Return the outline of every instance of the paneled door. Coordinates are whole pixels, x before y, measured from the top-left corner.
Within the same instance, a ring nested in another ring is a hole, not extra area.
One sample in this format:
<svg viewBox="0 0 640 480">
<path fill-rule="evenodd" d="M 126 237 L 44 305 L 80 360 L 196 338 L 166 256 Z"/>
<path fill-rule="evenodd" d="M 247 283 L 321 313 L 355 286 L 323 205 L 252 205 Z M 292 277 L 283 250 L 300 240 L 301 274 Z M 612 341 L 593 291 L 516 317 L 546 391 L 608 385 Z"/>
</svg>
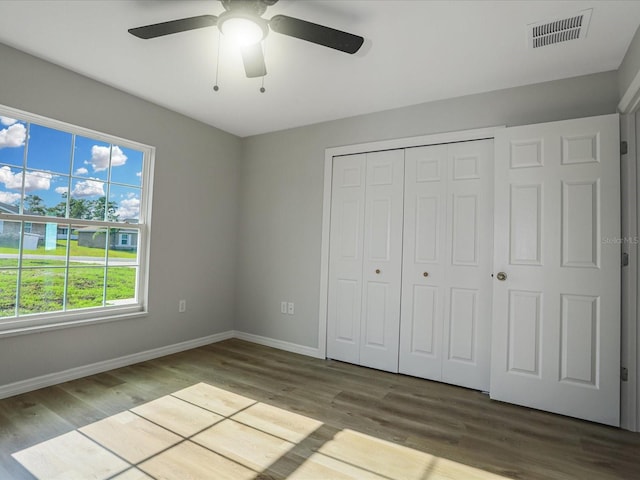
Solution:
<svg viewBox="0 0 640 480">
<path fill-rule="evenodd" d="M 362 272 L 363 262 L 366 154 L 359 154 L 334 157 L 333 164 L 331 212 L 328 305 L 327 340 L 327 357 L 358 364 L 360 357 L 360 322 L 362 302 Z"/>
<path fill-rule="evenodd" d="M 398 355 L 400 320 L 403 208 L 404 157 L 404 150 L 391 150 L 380 152 L 368 153 L 366 164 L 366 194 L 364 232 L 362 312 L 361 333 L 360 365 L 394 372 L 398 372 Z"/>
<path fill-rule="evenodd" d="M 400 372 L 481 390 L 489 389 L 493 228 L 493 140 L 474 141 L 412 148 L 406 150 L 405 181 L 405 207 L 402 302 L 399 367 Z"/>
<path fill-rule="evenodd" d="M 398 371 L 398 354 L 402 253 L 404 150 L 391 150 L 380 152 L 333 157 L 333 167 L 330 236 L 327 335 L 327 356 L 334 359 L 394 372 Z"/>
<path fill-rule="evenodd" d="M 619 125 L 618 115 L 604 116 L 503 129 L 496 136 L 494 280 L 491 381 L 491 398 L 611 425 L 619 425 L 620 359 L 620 244 Z"/>
</svg>

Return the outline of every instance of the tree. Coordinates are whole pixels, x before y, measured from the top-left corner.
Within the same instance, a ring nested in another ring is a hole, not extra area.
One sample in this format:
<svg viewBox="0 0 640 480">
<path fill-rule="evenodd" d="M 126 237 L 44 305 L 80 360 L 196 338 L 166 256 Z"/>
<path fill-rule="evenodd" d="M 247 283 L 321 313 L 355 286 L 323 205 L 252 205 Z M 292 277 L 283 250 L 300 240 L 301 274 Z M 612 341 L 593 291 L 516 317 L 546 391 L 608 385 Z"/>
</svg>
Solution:
<svg viewBox="0 0 640 480">
<path fill-rule="evenodd" d="M 83 219 L 91 219 L 91 204 L 88 200 L 84 199 L 77 199 L 73 197 L 69 199 L 69 214 L 70 218 Z"/>
<path fill-rule="evenodd" d="M 68 199 L 69 211 L 69 218 L 92 220 L 105 220 L 105 215 L 107 221 L 118 221 L 119 217 L 116 213 L 118 206 L 116 202 L 112 201 L 107 202 L 105 195 L 95 200 L 89 200 L 82 198 L 76 198 L 72 197 Z M 36 195 L 27 195 L 25 198 L 25 208 L 28 208 L 29 213 L 37 215 L 46 215 L 60 217 L 66 217 L 68 195 L 65 191 L 62 195 L 63 200 L 54 206 L 46 209 L 43 199 Z"/>
<path fill-rule="evenodd" d="M 103 196 L 91 202 L 90 211 L 90 218 L 96 220 L 105 220 L 105 211 L 106 213 L 106 221 L 118 221 L 118 216 L 116 212 L 118 206 L 116 202 L 111 201 L 107 202 L 105 196 Z"/>
<path fill-rule="evenodd" d="M 25 201 L 25 213 L 36 215 L 43 215 L 43 216 L 47 214 L 47 210 L 43 199 L 37 195 L 30 194 L 25 196 L 24 203 Z"/>
<path fill-rule="evenodd" d="M 47 209 L 47 215 L 50 216 L 60 217 L 64 218 L 66 215 L 66 202 L 61 202 L 56 205 Z"/>
</svg>

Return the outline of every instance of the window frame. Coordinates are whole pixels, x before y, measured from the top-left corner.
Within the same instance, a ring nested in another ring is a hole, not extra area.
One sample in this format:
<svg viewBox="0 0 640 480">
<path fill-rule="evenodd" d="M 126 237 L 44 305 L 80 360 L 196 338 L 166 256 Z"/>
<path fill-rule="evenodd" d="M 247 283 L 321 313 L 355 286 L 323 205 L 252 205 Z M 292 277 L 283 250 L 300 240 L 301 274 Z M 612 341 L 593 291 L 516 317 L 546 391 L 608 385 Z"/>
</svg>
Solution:
<svg viewBox="0 0 640 480">
<path fill-rule="evenodd" d="M 22 122 L 31 123 L 118 146 L 143 152 L 143 164 L 140 189 L 140 209 L 137 223 L 77 219 L 70 217 L 60 217 L 17 214 L 0 212 L 0 222 L 9 221 L 18 221 L 36 223 L 57 223 L 59 227 L 68 227 L 70 231 L 73 225 L 81 225 L 111 228 L 125 228 L 137 230 L 137 267 L 136 302 L 124 305 L 101 306 L 64 311 L 38 313 L 0 318 L 0 337 L 32 333 L 69 327 L 135 318 L 148 315 L 150 242 L 151 234 L 151 213 L 154 165 L 156 148 L 146 144 L 61 121 L 17 109 L 0 104 L 0 115 L 16 119 Z M 70 164 L 69 176 L 73 175 Z"/>
</svg>

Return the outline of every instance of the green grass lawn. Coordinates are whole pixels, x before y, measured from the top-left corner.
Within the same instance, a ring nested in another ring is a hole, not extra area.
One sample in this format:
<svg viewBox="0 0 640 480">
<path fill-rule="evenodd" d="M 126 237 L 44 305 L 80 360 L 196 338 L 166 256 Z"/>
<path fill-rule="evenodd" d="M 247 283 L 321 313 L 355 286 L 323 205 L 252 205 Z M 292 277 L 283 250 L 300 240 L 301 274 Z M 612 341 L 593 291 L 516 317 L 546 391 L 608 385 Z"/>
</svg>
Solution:
<svg viewBox="0 0 640 480">
<path fill-rule="evenodd" d="M 19 315 L 59 311 L 63 310 L 65 275 L 65 268 L 56 268 L 50 261 L 45 268 L 22 269 L 20 295 L 18 307 Z M 103 306 L 103 298 L 105 267 L 88 267 L 83 264 L 72 263 L 69 269 L 66 308 L 73 309 L 99 306 Z M 133 299 L 135 295 L 136 267 L 107 267 L 106 301 Z M 0 317 L 15 316 L 17 284 L 17 270 L 0 270 Z"/>
<path fill-rule="evenodd" d="M 64 259 L 31 259 L 28 255 L 57 256 L 66 256 L 67 240 L 58 240 L 55 249 L 47 250 L 42 245 L 35 250 L 23 251 L 23 268 L 20 281 L 20 297 L 18 303 L 18 311 L 20 315 L 60 311 L 64 309 L 64 298 L 66 269 Z M 96 266 L 78 262 L 70 262 L 66 300 L 66 309 L 73 309 L 102 306 L 103 300 L 105 269 L 107 270 L 106 301 L 131 299 L 135 297 L 136 267 Z M 0 317 L 15 316 L 18 271 L 18 248 L 0 247 L 0 254 L 16 255 L 14 258 L 0 258 Z M 71 257 L 104 257 L 105 249 L 77 246 L 77 240 L 72 240 L 69 245 Z M 137 252 L 132 251 L 109 250 L 109 258 L 137 259 Z"/>
<path fill-rule="evenodd" d="M 81 246 L 78 246 L 77 240 L 71 240 L 70 245 L 70 256 L 99 257 L 104 255 L 104 249 Z M 40 246 L 35 250 L 24 250 L 25 254 L 42 255 L 62 256 L 66 255 L 67 240 L 57 240 L 55 249 L 46 250 L 44 246 Z M 134 251 L 114 250 L 109 250 L 109 257 L 116 258 L 136 258 L 138 252 Z M 18 254 L 18 249 L 9 247 L 0 247 L 0 254 Z"/>
</svg>

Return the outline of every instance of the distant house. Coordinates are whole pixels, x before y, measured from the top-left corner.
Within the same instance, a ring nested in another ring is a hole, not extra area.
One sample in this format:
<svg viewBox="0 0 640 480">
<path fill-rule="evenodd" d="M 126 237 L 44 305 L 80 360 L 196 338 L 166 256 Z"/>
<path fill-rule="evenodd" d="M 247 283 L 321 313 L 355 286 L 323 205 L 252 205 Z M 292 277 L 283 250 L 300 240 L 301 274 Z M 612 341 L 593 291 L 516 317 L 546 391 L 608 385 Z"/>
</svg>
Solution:
<svg viewBox="0 0 640 480">
<path fill-rule="evenodd" d="M 138 231 L 133 229 L 118 228 L 94 227 L 85 227 L 77 229 L 78 246 L 82 246 L 96 248 L 104 248 L 107 232 L 109 229 L 109 244 L 108 248 L 114 250 L 136 250 L 138 243 Z"/>
<path fill-rule="evenodd" d="M 106 232 L 106 228 L 85 227 L 72 230 L 70 236 L 68 226 L 59 225 L 56 232 L 57 239 L 65 240 L 70 237 L 72 241 L 78 239 L 78 245 L 96 248 L 104 248 Z M 47 221 L 52 217 L 43 217 L 43 222 L 24 222 L 24 250 L 34 250 L 39 246 L 43 246 L 45 242 Z M 138 242 L 138 231 L 131 229 L 109 229 L 109 248 L 113 250 L 136 250 Z M 0 247 L 18 248 L 20 240 L 20 221 L 0 220 Z M 19 214 L 18 206 L 0 202 L 0 213 Z M 137 223 L 137 219 L 127 219 L 127 223 Z M 28 215 L 28 211 L 23 212 Z"/>
<path fill-rule="evenodd" d="M 0 246 L 14 248 L 18 248 L 20 240 L 20 221 L 0 220 Z M 24 222 L 25 250 L 36 249 L 38 245 L 43 245 L 46 231 L 46 223 L 41 223 Z M 18 206 L 0 202 L 0 212 L 12 214 L 18 214 L 20 210 Z M 28 210 L 23 213 L 29 214 Z"/>
<path fill-rule="evenodd" d="M 0 212 L 12 214 L 18 214 L 19 212 L 19 207 L 15 205 L 8 204 L 3 202 L 0 202 Z"/>
</svg>

